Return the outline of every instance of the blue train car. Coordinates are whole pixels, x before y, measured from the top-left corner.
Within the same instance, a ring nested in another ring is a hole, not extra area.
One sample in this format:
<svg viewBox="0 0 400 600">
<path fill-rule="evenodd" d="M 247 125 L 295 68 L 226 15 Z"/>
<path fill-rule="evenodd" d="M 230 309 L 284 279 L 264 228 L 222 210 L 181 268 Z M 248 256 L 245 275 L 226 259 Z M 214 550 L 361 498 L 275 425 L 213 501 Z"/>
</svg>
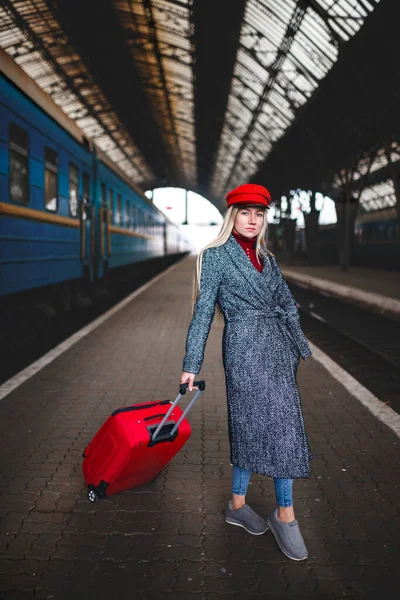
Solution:
<svg viewBox="0 0 400 600">
<path fill-rule="evenodd" d="M 354 243 L 352 253 L 353 264 L 368 266 L 377 268 L 400 269 L 400 223 L 395 207 L 390 208 L 373 211 L 357 216 L 355 223 L 354 236 Z M 334 263 L 338 261 L 338 251 L 337 224 L 332 224 L 319 227 L 319 255 L 323 261 Z"/>
<path fill-rule="evenodd" d="M 52 101 L 5 53 L 1 51 L 0 99 L 0 297 L 14 299 L 14 295 L 27 292 L 56 290 L 66 294 L 103 281 L 108 273 L 134 263 L 171 254 L 188 252 L 191 246 L 184 236 L 107 157 L 103 152 L 85 138 L 82 132 Z"/>
<path fill-rule="evenodd" d="M 97 217 L 100 223 L 100 231 L 97 237 L 99 245 L 95 253 L 101 257 L 98 274 L 101 278 L 105 268 L 111 269 L 164 254 L 166 250 L 164 242 L 164 228 L 166 224 L 166 218 L 151 205 L 145 196 L 133 188 L 122 174 L 117 174 L 107 158 L 102 153 L 97 159 L 97 192 L 100 196 L 99 211 Z"/>
<path fill-rule="evenodd" d="M 362 258 L 368 258 L 372 257 L 383 262 L 387 260 L 398 268 L 400 265 L 400 220 L 397 216 L 395 207 L 380 210 L 372 213 L 366 213 L 357 218 L 355 228 L 355 243 L 354 256 Z"/>
<path fill-rule="evenodd" d="M 69 170 L 73 164 L 90 178 L 92 169 L 91 153 L 40 109 L 5 77 L 0 75 L 0 225 L 1 259 L 0 295 L 9 294 L 26 289 L 43 286 L 81 277 L 82 267 L 80 256 L 80 226 L 77 203 L 78 189 L 74 206 L 69 200 Z"/>
</svg>

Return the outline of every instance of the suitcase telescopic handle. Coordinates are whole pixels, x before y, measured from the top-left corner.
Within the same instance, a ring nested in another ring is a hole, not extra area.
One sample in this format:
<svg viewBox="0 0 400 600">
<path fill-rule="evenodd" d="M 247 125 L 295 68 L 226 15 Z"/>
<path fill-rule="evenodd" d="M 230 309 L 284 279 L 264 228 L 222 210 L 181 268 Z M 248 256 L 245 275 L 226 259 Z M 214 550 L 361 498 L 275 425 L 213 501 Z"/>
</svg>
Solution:
<svg viewBox="0 0 400 600">
<path fill-rule="evenodd" d="M 201 391 L 204 391 L 205 387 L 205 381 L 203 380 L 201 381 L 193 382 L 193 387 L 199 387 L 197 388 Z M 180 384 L 179 388 L 179 392 L 182 396 L 183 395 L 185 394 L 187 390 L 189 385 L 188 383 L 183 383 L 185 384 Z"/>
<path fill-rule="evenodd" d="M 168 419 L 172 412 L 179 402 L 181 398 L 186 392 L 188 384 L 181 384 L 179 390 L 178 396 L 176 398 L 160 423 L 156 429 L 151 439 L 154 441 L 162 428 Z M 171 437 L 173 435 L 197 399 L 200 394 L 205 388 L 205 381 L 199 381 L 192 384 L 198 388 L 197 392 L 191 400 L 178 421 L 173 428 L 170 433 Z"/>
</svg>

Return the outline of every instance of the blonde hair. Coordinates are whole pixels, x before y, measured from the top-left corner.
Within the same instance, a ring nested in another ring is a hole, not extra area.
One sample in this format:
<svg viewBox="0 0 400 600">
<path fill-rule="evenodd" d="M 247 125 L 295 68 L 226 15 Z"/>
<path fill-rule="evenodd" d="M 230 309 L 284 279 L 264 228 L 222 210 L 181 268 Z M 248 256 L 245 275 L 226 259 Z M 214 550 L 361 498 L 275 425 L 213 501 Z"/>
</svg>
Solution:
<svg viewBox="0 0 400 600">
<path fill-rule="evenodd" d="M 226 213 L 220 230 L 218 236 L 203 248 L 200 252 L 197 258 L 193 286 L 193 303 L 196 302 L 200 289 L 200 285 L 202 265 L 203 255 L 206 249 L 221 246 L 227 242 L 232 232 L 238 211 L 247 207 L 243 206 L 230 206 Z M 267 254 L 271 254 L 267 249 L 267 225 L 266 208 L 264 211 L 264 220 L 262 228 L 257 237 L 256 244 L 256 259 L 261 265 L 261 259 L 265 257 Z"/>
</svg>

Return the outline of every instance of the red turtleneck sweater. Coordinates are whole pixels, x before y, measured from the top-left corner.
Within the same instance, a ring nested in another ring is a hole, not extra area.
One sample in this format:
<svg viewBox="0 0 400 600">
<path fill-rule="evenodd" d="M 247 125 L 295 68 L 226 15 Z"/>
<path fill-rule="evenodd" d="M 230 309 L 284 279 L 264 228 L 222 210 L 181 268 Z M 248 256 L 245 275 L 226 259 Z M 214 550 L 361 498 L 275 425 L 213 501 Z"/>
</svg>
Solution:
<svg viewBox="0 0 400 600">
<path fill-rule="evenodd" d="M 256 248 L 256 237 L 249 239 L 234 231 L 232 231 L 232 234 L 236 240 L 245 252 L 248 257 L 255 268 L 260 272 L 263 270 L 263 265 L 258 262 L 257 260 L 255 248 Z"/>
</svg>

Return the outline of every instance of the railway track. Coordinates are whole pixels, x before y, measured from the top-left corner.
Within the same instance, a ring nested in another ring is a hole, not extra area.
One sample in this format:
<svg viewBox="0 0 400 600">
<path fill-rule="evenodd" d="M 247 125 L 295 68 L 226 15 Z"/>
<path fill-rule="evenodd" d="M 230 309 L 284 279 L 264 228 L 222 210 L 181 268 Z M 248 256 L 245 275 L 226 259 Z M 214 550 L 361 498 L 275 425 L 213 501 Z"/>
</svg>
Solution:
<svg viewBox="0 0 400 600">
<path fill-rule="evenodd" d="M 299 306 L 302 326 L 306 337 L 323 351 L 379 399 L 400 414 L 400 322 L 372 313 L 330 297 L 318 294 L 310 290 L 290 284 L 290 288 Z"/>
</svg>

